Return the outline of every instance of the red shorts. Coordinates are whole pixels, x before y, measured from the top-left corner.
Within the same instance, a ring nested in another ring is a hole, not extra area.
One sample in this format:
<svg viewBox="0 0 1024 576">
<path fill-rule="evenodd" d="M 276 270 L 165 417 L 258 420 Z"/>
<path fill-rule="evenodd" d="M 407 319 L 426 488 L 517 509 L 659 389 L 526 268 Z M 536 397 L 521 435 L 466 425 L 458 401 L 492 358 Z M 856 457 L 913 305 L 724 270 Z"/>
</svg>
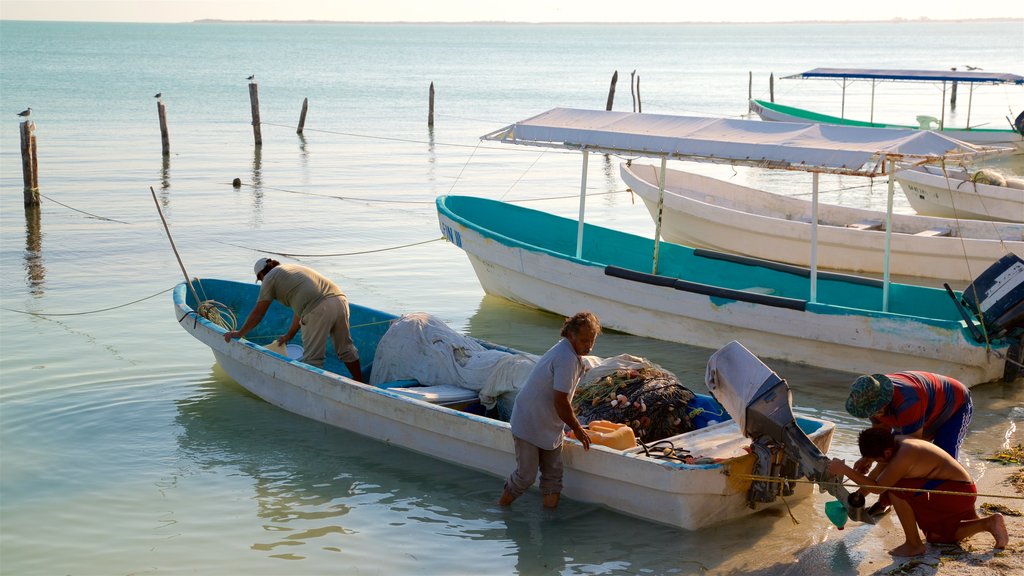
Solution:
<svg viewBox="0 0 1024 576">
<path fill-rule="evenodd" d="M 886 493 L 892 498 L 898 498 L 908 502 L 913 510 L 918 527 L 925 533 L 926 540 L 931 543 L 953 544 L 957 541 L 955 535 L 961 521 L 978 518 L 975 507 L 977 490 L 974 483 L 944 480 L 916 479 L 904 479 L 895 485 L 900 488 L 918 488 L 926 490 L 954 491 L 965 495 L 941 494 L 895 490 Z"/>
</svg>

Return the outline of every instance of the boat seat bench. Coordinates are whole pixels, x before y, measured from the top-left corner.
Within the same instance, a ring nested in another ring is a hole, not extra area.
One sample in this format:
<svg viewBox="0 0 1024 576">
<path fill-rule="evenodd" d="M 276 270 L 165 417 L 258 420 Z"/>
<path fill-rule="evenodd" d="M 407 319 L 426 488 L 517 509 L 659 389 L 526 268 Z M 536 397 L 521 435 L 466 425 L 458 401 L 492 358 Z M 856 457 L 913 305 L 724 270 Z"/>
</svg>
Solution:
<svg viewBox="0 0 1024 576">
<path fill-rule="evenodd" d="M 952 230 L 947 227 L 935 227 L 915 233 L 914 236 L 929 237 L 946 237 L 951 236 Z"/>
<path fill-rule="evenodd" d="M 863 220 L 856 223 L 848 224 L 845 227 L 860 230 L 866 230 L 879 231 L 883 230 L 883 221 L 879 220 Z"/>
</svg>

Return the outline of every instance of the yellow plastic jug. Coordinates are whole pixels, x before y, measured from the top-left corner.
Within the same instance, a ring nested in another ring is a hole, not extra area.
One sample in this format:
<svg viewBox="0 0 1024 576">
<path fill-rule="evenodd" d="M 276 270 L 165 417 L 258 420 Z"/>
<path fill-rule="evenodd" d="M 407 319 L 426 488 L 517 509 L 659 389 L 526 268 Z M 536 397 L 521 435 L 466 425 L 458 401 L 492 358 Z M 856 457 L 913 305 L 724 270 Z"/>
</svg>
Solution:
<svg viewBox="0 0 1024 576">
<path fill-rule="evenodd" d="M 593 443 L 603 445 L 613 449 L 624 450 L 636 447 L 637 443 L 633 430 L 626 424 L 618 423 L 602 420 L 596 420 L 588 424 L 588 433 Z"/>
</svg>

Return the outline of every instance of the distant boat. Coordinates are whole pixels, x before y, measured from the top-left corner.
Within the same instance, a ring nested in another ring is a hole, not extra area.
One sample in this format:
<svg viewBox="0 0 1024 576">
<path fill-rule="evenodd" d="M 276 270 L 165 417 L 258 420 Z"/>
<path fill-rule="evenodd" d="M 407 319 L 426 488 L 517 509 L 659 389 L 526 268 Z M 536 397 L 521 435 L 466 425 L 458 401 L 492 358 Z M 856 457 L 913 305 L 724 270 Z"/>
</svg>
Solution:
<svg viewBox="0 0 1024 576">
<path fill-rule="evenodd" d="M 842 114 L 838 117 L 756 98 L 750 101 L 750 110 L 764 120 L 790 122 L 812 122 L 862 127 L 935 130 L 955 139 L 982 145 L 1007 146 L 1016 146 L 1019 150 L 1024 148 L 1024 112 L 1016 121 L 1008 119 L 1002 128 L 970 126 L 971 119 L 970 98 L 968 100 L 967 127 L 950 127 L 945 123 L 946 87 L 957 83 L 967 85 L 972 92 L 976 85 L 992 85 L 1001 84 L 1024 85 L 1024 75 L 971 71 L 944 71 L 830 68 L 818 68 L 806 72 L 784 77 L 788 79 L 826 79 L 842 81 Z M 874 87 L 877 82 L 924 82 L 941 83 L 943 87 L 938 116 L 918 115 L 916 124 L 895 124 L 874 122 Z M 845 113 L 847 83 L 852 81 L 870 81 L 872 85 L 871 117 L 868 121 L 846 118 Z"/>
<path fill-rule="evenodd" d="M 271 351 L 267 346 L 279 335 L 287 332 L 292 312 L 274 301 L 260 325 L 244 339 L 224 342 L 225 328 L 207 317 L 213 308 L 223 317 L 241 317 L 254 306 L 260 287 L 254 283 L 198 278 L 189 285 L 181 283 L 173 290 L 175 317 L 182 328 L 211 349 L 220 367 L 241 386 L 260 398 L 287 411 L 377 440 L 495 476 L 493 488 L 495 502 L 501 489 L 501 480 L 516 467 L 509 423 L 464 410 L 478 392 L 448 384 L 420 385 L 414 380 L 402 379 L 370 385 L 352 380 L 342 363 L 329 354 L 323 370 L 301 362 L 288 354 Z M 753 444 L 720 404 L 707 394 L 698 394 L 684 407 L 698 428 L 660 441 L 657 451 L 640 448 L 616 449 L 595 445 L 586 453 L 576 441 L 565 441 L 565 497 L 599 505 L 633 516 L 689 530 L 705 528 L 755 513 L 763 508 L 783 506 L 778 481 L 752 482 L 748 477 L 760 465 L 770 476 L 796 478 L 812 473 L 831 490 L 838 490 L 822 467 L 836 427 L 833 423 L 813 417 L 797 416 L 785 430 L 790 442 L 781 442 L 770 452 L 745 450 Z M 352 336 L 360 352 L 364 375 L 370 382 L 386 362 L 380 345 L 388 336 L 389 327 L 400 317 L 350 303 Z M 713 364 L 717 393 L 738 388 L 742 375 L 757 375 L 754 391 L 763 384 L 779 389 L 780 379 L 735 342 Z M 505 358 L 531 356 L 518 351 L 466 337 L 467 347 L 459 347 L 461 361 L 478 350 Z M 661 451 L 671 446 L 703 459 L 690 464 L 667 456 Z M 431 351 L 413 355 L 417 361 L 433 357 L 445 344 L 431 339 Z M 799 484 L 794 498 L 809 496 L 811 485 Z M 471 366 L 474 374 L 484 374 L 479 363 Z M 449 367 L 457 364 L 454 355 L 446 360 Z M 816 462 L 809 471 L 806 462 Z"/>
<path fill-rule="evenodd" d="M 811 256 L 810 242 L 813 213 L 812 202 L 799 197 L 776 194 L 681 170 L 667 169 L 662 203 L 659 209 L 660 169 L 651 165 L 622 163 L 620 177 L 642 200 L 655 219 L 660 209 L 663 220 L 661 233 L 668 241 L 809 267 Z M 965 282 L 969 281 L 1009 251 L 1024 258 L 1024 224 L 991 222 L 893 213 L 891 217 L 891 254 L 888 261 L 891 274 Z M 821 203 L 818 207 L 817 264 L 822 268 L 857 273 L 882 274 L 885 264 L 886 212 Z"/>
<path fill-rule="evenodd" d="M 922 166 L 897 172 L 894 177 L 903 190 L 909 202 L 917 213 L 932 216 L 1013 222 L 1024 223 L 1024 179 L 999 176 L 1002 185 L 994 184 L 995 178 L 986 179 L 983 171 L 970 172 L 960 167 Z"/>
</svg>

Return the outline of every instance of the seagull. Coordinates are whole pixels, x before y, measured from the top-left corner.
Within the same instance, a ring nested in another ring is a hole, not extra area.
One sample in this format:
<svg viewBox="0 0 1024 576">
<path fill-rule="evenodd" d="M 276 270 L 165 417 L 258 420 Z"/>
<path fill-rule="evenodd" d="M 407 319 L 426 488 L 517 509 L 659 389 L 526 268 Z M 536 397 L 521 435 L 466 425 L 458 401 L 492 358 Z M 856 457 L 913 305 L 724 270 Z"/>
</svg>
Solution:
<svg viewBox="0 0 1024 576">
<path fill-rule="evenodd" d="M 247 80 L 251 80 L 250 81 L 254 80 L 255 75 L 251 75 L 247 77 Z"/>
<path fill-rule="evenodd" d="M 966 69 L 970 71 L 978 70 L 982 70 L 982 68 L 969 65 L 965 65 Z"/>
<path fill-rule="evenodd" d="M 27 109 L 17 114 L 17 115 L 21 117 L 26 118 L 31 115 L 31 111 L 32 111 L 31 107 L 28 107 Z"/>
<path fill-rule="evenodd" d="M 162 96 L 162 92 L 161 92 L 154 95 L 154 98 L 160 99 Z"/>
</svg>

